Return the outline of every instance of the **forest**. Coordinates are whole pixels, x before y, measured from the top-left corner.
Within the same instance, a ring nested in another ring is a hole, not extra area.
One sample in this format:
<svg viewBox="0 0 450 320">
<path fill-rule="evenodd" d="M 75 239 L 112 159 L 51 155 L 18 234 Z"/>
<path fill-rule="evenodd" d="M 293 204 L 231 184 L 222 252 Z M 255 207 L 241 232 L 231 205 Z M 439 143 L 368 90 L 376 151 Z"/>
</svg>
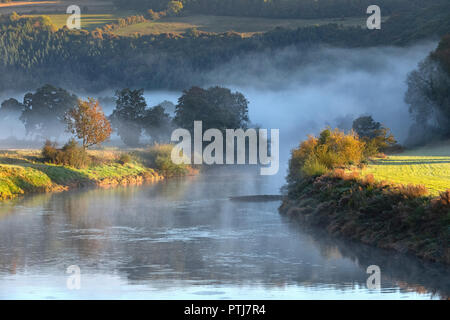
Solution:
<svg viewBox="0 0 450 320">
<path fill-rule="evenodd" d="M 74 90 L 100 90 L 110 87 L 145 85 L 146 88 L 184 89 L 194 82 L 200 85 L 204 82 L 203 74 L 237 57 L 263 51 L 270 51 L 293 46 L 303 50 L 321 45 L 330 45 L 350 48 L 383 45 L 403 45 L 432 37 L 440 38 L 450 31 L 450 2 L 429 1 L 426 7 L 419 6 L 410 10 L 401 10 L 392 15 L 383 25 L 382 30 L 370 30 L 360 27 L 346 27 L 335 24 L 303 27 L 294 30 L 281 28 L 247 37 L 231 32 L 219 34 L 202 32 L 192 29 L 181 35 L 167 34 L 124 37 L 118 36 L 107 30 L 97 29 L 92 31 L 80 30 L 57 29 L 47 17 L 29 17 L 16 14 L 1 16 L 0 21 L 0 59 L 1 89 L 17 89 L 34 87 L 48 83 L 64 86 L 72 85 Z"/>
</svg>

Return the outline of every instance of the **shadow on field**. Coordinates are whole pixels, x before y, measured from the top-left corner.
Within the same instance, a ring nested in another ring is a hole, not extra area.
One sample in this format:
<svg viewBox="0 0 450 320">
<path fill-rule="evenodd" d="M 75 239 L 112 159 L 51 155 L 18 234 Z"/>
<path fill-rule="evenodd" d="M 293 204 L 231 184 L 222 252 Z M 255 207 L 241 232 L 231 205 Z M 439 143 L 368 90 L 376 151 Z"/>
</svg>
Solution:
<svg viewBox="0 0 450 320">
<path fill-rule="evenodd" d="M 371 164 L 374 165 L 400 165 L 398 166 L 405 165 L 414 165 L 435 164 L 450 164 L 450 158 L 445 159 L 441 159 L 431 158 L 430 159 L 416 160 L 393 159 L 385 160 L 381 160 L 375 161 Z"/>
</svg>

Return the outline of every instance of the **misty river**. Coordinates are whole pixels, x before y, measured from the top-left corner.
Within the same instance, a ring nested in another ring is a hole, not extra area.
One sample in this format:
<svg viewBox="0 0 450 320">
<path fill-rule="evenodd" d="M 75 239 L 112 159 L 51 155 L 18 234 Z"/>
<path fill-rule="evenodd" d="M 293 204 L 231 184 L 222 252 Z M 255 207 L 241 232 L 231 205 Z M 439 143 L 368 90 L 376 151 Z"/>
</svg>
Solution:
<svg viewBox="0 0 450 320">
<path fill-rule="evenodd" d="M 249 171 L 223 170 L 210 170 L 197 176 L 164 181 L 149 185 L 108 189 L 84 189 L 61 193 L 36 195 L 0 204 L 0 299 L 34 298 L 57 299 L 129 299 L 319 299 L 323 298 L 392 299 L 436 299 L 448 297 L 450 293 L 450 276 L 447 268 L 393 252 L 332 238 L 316 230 L 309 230 L 280 216 L 277 209 L 281 202 L 234 202 L 229 197 L 248 195 L 277 194 L 283 183 L 283 176 L 261 176 Z M 369 275 L 365 272 L 369 265 L 378 265 L 381 269 L 381 289 L 367 289 L 366 282 Z M 81 273 L 80 289 L 68 289 L 66 269 L 72 265 L 79 266 Z"/>
</svg>

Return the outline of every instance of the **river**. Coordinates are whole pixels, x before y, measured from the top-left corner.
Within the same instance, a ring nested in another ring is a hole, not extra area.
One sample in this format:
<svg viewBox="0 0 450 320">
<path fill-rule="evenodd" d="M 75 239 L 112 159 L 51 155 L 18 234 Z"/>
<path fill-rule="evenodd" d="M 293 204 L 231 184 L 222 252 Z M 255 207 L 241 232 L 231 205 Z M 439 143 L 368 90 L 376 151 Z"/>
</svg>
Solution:
<svg viewBox="0 0 450 320">
<path fill-rule="evenodd" d="M 450 292 L 450 275 L 448 268 L 419 260 L 405 255 L 332 238 L 316 230 L 308 230 L 293 221 L 288 221 L 277 213 L 279 202 L 233 202 L 228 197 L 248 195 L 277 194 L 282 183 L 282 176 L 266 177 L 245 171 L 227 170 L 210 171 L 194 177 L 168 180 L 149 185 L 108 189 L 84 189 L 61 193 L 36 195 L 0 204 L 0 299 L 197 299 L 438 299 L 448 297 Z M 366 282 L 368 276 L 366 270 L 369 265 L 378 265 L 381 270 L 381 289 L 367 289 Z M 81 272 L 79 289 L 69 289 L 67 267 L 77 265 Z"/>
</svg>

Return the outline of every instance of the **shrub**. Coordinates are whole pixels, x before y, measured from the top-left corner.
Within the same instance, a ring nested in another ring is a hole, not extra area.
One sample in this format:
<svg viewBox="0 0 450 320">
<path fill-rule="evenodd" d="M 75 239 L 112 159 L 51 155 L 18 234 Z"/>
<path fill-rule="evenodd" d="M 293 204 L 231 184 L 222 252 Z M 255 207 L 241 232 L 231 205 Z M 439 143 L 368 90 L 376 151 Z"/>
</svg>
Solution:
<svg viewBox="0 0 450 320">
<path fill-rule="evenodd" d="M 90 165 L 91 160 L 89 156 L 85 150 L 72 138 L 62 149 L 57 149 L 55 144 L 47 140 L 42 150 L 42 155 L 45 161 L 55 164 L 71 166 L 77 168 L 84 168 Z"/>
<path fill-rule="evenodd" d="M 143 159 L 144 163 L 147 167 L 153 168 L 157 170 L 167 177 L 172 176 L 178 176 L 185 175 L 189 169 L 187 165 L 183 164 L 178 165 L 172 162 L 171 157 L 172 150 L 174 146 L 169 144 L 163 145 L 156 144 L 148 149 L 147 151 L 139 153 L 139 156 Z"/>
<path fill-rule="evenodd" d="M 315 156 L 308 158 L 305 162 L 301 170 L 304 175 L 313 177 L 314 176 L 319 176 L 325 174 L 328 170 L 327 166 L 326 166 L 320 162 Z"/>
<path fill-rule="evenodd" d="M 58 150 L 56 147 L 56 142 L 52 142 L 49 140 L 47 140 L 42 150 L 42 156 L 43 156 L 45 161 L 50 162 L 54 162 L 56 158 L 59 151 Z"/>
<path fill-rule="evenodd" d="M 289 165 L 289 179 L 295 179 L 301 175 L 317 175 L 320 171 L 324 173 L 329 170 L 350 165 L 358 165 L 364 158 L 364 153 L 365 143 L 359 139 L 357 135 L 352 132 L 347 134 L 337 129 L 333 130 L 329 129 L 325 129 L 320 133 L 319 137 L 308 136 L 307 140 L 301 143 L 298 149 L 293 150 Z"/>
<path fill-rule="evenodd" d="M 119 163 L 121 163 L 123 165 L 131 162 L 132 158 L 131 158 L 130 154 L 126 153 L 125 153 L 121 154 L 121 155 L 119 159 Z"/>
<path fill-rule="evenodd" d="M 427 189 L 424 185 L 417 185 L 409 184 L 407 185 L 401 185 L 397 186 L 397 193 L 404 196 L 405 197 L 411 199 L 425 196 L 429 194 L 429 193 Z"/>
<path fill-rule="evenodd" d="M 437 202 L 443 207 L 450 208 L 450 189 L 449 189 L 445 191 L 440 193 L 440 195 L 437 199 Z"/>
</svg>

